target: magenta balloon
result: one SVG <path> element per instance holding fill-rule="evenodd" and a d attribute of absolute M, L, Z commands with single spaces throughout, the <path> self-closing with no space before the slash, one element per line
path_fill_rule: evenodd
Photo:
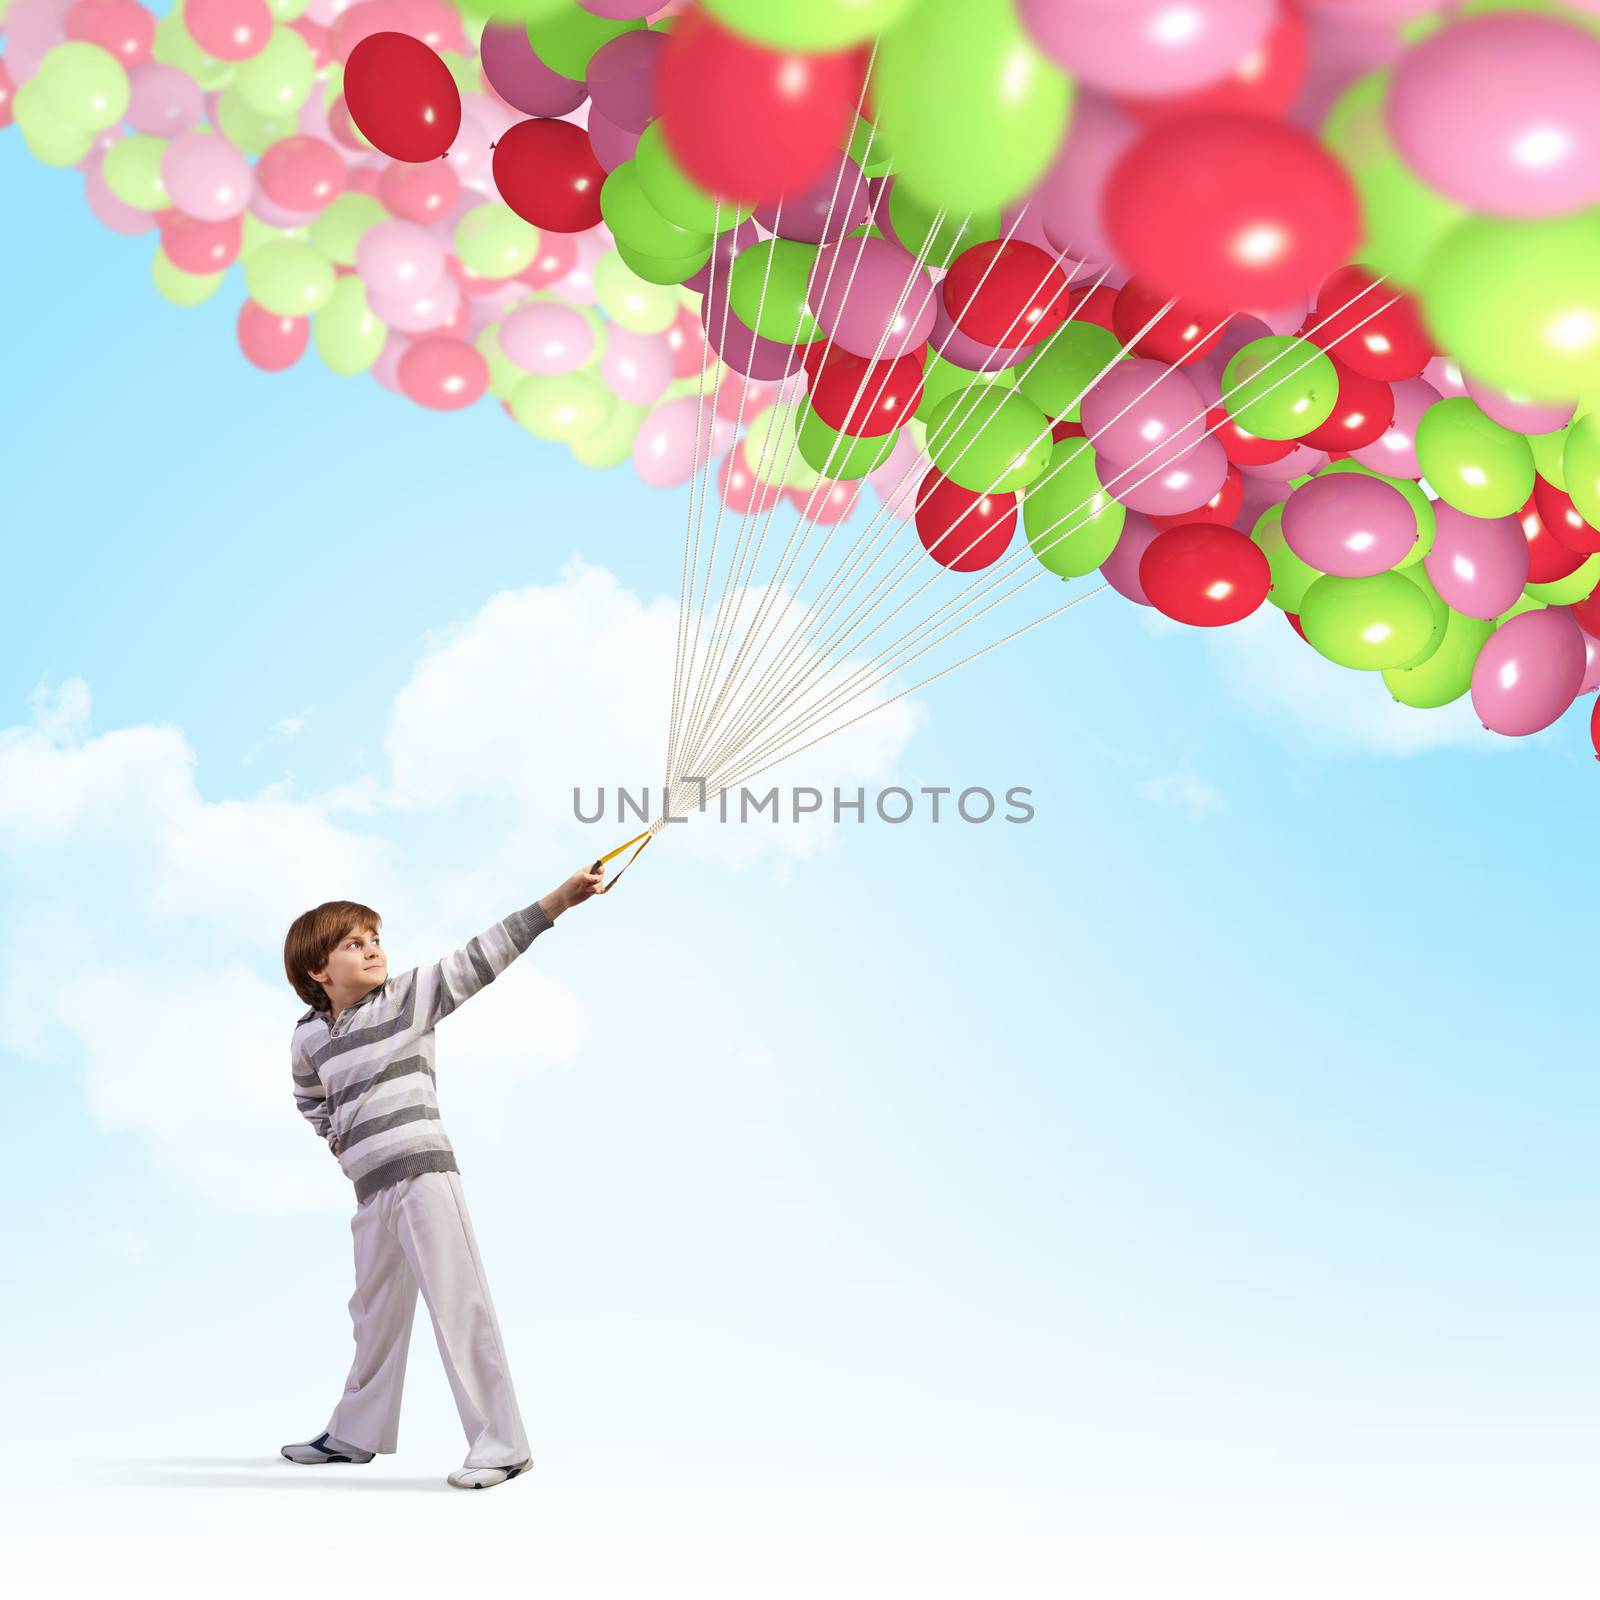
<path fill-rule="evenodd" d="M 1563 607 L 1552 607 L 1521 613 L 1499 626 L 1481 648 L 1471 673 L 1471 695 L 1473 706 L 1486 728 L 1504 735 L 1526 736 L 1554 723 L 1576 699 L 1585 674 L 1586 656 L 1582 631 L 1570 611 Z"/>
<path fill-rule="evenodd" d="M 1579 690 L 1580 695 L 1591 693 L 1600 687 L 1600 641 L 1588 634 L 1587 630 L 1583 630 L 1586 659 L 1584 674 Z"/>
<path fill-rule="evenodd" d="M 580 9 L 587 11 L 593 15 L 613 20 L 631 20 L 642 19 L 663 8 L 665 0 L 579 0 Z"/>
<path fill-rule="evenodd" d="M 1116 548 L 1099 569 L 1110 585 L 1127 599 L 1139 604 L 1149 606 L 1153 604 L 1146 595 L 1139 577 L 1139 564 L 1145 551 L 1161 531 L 1142 514 L 1130 511 L 1126 515 Z"/>
<path fill-rule="evenodd" d="M 446 253 L 426 226 L 392 217 L 368 228 L 356 246 L 356 268 L 370 294 L 412 300 L 434 290 L 446 269 Z"/>
<path fill-rule="evenodd" d="M 694 293 L 706 294 L 711 287 L 713 278 L 719 291 L 725 292 L 730 276 L 732 259 L 738 252 L 759 241 L 760 234 L 752 219 L 746 219 L 732 229 L 726 230 L 715 237 L 707 264 L 684 282 L 684 287 Z"/>
<path fill-rule="evenodd" d="M 1433 501 L 1436 529 L 1434 540 L 1423 562 L 1427 575 L 1447 604 L 1464 615 L 1484 619 L 1498 617 L 1520 599 L 1530 571 L 1529 547 L 1519 521 L 1513 517 L 1486 519 L 1472 517 L 1442 500 Z"/>
<path fill-rule="evenodd" d="M 779 380 L 799 367 L 796 347 L 763 338 L 745 326 L 728 306 L 726 279 L 720 275 L 714 288 L 706 293 L 702 308 L 707 343 L 716 355 L 738 373 L 762 381 Z"/>
<path fill-rule="evenodd" d="M 530 116 L 560 117 L 576 108 L 587 97 L 585 85 L 560 75 L 547 67 L 532 49 L 525 26 L 512 23 L 489 23 L 483 30 L 479 48 L 483 73 L 496 93 L 510 105 Z"/>
<path fill-rule="evenodd" d="M 870 188 L 856 163 L 842 154 L 837 164 L 830 166 L 821 178 L 807 190 L 757 207 L 753 217 L 765 230 L 783 237 L 818 244 L 834 242 L 869 219 Z"/>
<path fill-rule="evenodd" d="M 160 168 L 162 182 L 175 207 L 191 217 L 207 221 L 219 221 L 238 216 L 246 209 L 254 184 L 253 172 L 245 156 L 224 138 L 204 133 L 187 133 L 171 140 L 162 154 Z"/>
<path fill-rule="evenodd" d="M 602 376 L 619 399 L 630 405 L 650 405 L 661 397 L 672 378 L 672 352 L 664 334 L 641 334 L 613 324 L 608 329 L 601 364 Z"/>
<path fill-rule="evenodd" d="M 930 274 L 918 268 L 912 256 L 888 239 L 852 238 L 822 246 L 812 272 L 812 311 L 825 334 L 842 349 L 870 360 L 892 360 L 926 343 L 934 325 L 936 293 Z"/>
<path fill-rule="evenodd" d="M 1468 209 L 1509 217 L 1549 216 L 1594 205 L 1600 198 L 1600 39 L 1584 27 L 1552 16 L 1520 13 L 1477 16 L 1449 23 L 1414 45 L 1397 63 L 1384 107 L 1386 123 L 1402 157 L 1423 180 Z"/>
<path fill-rule="evenodd" d="M 1095 470 L 1105 491 L 1128 508 L 1151 515 L 1170 516 L 1197 509 L 1211 499 L 1223 485 L 1227 471 L 1227 457 L 1219 441 L 1213 435 L 1181 449 L 1172 440 L 1150 452 L 1148 458 L 1129 464 L 1114 464 L 1096 449 Z"/>
<path fill-rule="evenodd" d="M 1552 432 L 1566 425 L 1571 419 L 1576 406 L 1576 400 L 1563 404 L 1543 404 L 1529 400 L 1519 399 L 1480 383 L 1468 376 L 1464 378 L 1465 391 L 1490 419 L 1511 430 L 1526 435 Z"/>
<path fill-rule="evenodd" d="M 1403 495 L 1383 480 L 1355 473 L 1340 473 L 1311 479 L 1294 491 L 1286 502 L 1282 516 L 1283 538 L 1295 555 L 1320 572 L 1345 577 L 1366 577 L 1390 570 L 1410 552 L 1417 539 L 1416 515 Z"/>
<path fill-rule="evenodd" d="M 1086 91 L 1079 93 L 1073 106 L 1067 136 L 1033 196 L 1046 237 L 1057 251 L 1101 263 L 1114 259 L 1115 252 L 1105 234 L 1101 218 L 1101 207 L 1107 176 L 1138 131 L 1134 122 L 1105 97 Z"/>
<path fill-rule="evenodd" d="M 544 376 L 565 374 L 581 368 L 593 355 L 595 339 L 591 324 L 580 311 L 556 301 L 535 301 L 512 310 L 501 323 L 498 338 L 503 353 L 523 371 Z"/>
<path fill-rule="evenodd" d="M 1207 86 L 1228 73 L 1262 44 L 1276 18 L 1275 0 L 1136 0 L 1019 0 L 1020 16 L 1040 47 L 1072 75 L 1089 84 L 1115 92 L 1155 97 Z"/>
<path fill-rule="evenodd" d="M 1184 374 L 1155 359 L 1137 358 L 1117 362 L 1093 384 L 1081 401 L 1080 418 L 1084 432 L 1100 453 L 1121 466 L 1142 460 L 1152 448 L 1177 439 L 1184 448 L 1194 445 L 1205 433 L 1204 406 L 1195 387 Z"/>
<path fill-rule="evenodd" d="M 1415 432 L 1422 414 L 1440 398 L 1438 392 L 1421 377 L 1398 381 L 1392 384 L 1395 407 L 1394 419 L 1389 428 L 1376 440 L 1350 453 L 1353 458 L 1363 465 L 1391 476 L 1412 479 L 1420 478 L 1422 470 L 1416 452 Z"/>
<path fill-rule="evenodd" d="M 134 131 L 170 139 L 194 127 L 201 119 L 204 101 L 201 90 L 185 73 L 170 65 L 146 61 L 129 70 L 130 96 L 125 120 Z"/>
<path fill-rule="evenodd" d="M 1037 353 L 1038 345 L 1021 345 L 1011 348 L 1000 348 L 982 345 L 961 332 L 950 317 L 941 295 L 936 300 L 934 325 L 928 338 L 931 350 L 954 365 L 972 372 L 994 372 L 1021 363 Z"/>
<path fill-rule="evenodd" d="M 587 131 L 591 147 L 600 165 L 609 173 L 635 154 L 640 136 L 637 132 L 619 126 L 591 105 L 587 118 Z"/>
<path fill-rule="evenodd" d="M 643 30 L 636 30 L 621 34 L 602 45 L 589 60 L 585 79 L 592 104 L 613 124 L 639 135 L 656 115 L 655 84 L 660 55 L 667 42 L 666 34 Z"/>

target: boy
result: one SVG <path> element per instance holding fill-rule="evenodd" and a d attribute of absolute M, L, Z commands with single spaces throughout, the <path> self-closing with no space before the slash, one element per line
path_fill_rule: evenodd
<path fill-rule="evenodd" d="M 311 1007 L 296 1023 L 291 1048 L 295 1101 L 355 1185 L 357 1206 L 352 1222 L 357 1287 L 349 1302 L 356 1351 L 345 1389 L 323 1433 L 281 1449 L 296 1464 L 369 1463 L 375 1454 L 396 1452 L 400 1403 L 417 1293 L 420 1286 L 468 1441 L 466 1461 L 447 1481 L 458 1488 L 491 1488 L 529 1469 L 532 1461 L 451 1144 L 440 1124 L 434 1077 L 434 1025 L 497 976 L 564 912 L 600 891 L 604 870 L 580 869 L 547 896 L 503 919 L 437 963 L 389 977 L 376 912 L 354 901 L 327 902 L 295 919 L 285 941 L 285 969 L 292 987 Z"/>

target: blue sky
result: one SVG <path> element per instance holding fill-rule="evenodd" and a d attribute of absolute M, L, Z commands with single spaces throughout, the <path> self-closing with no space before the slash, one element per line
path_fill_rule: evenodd
<path fill-rule="evenodd" d="M 668 1592 L 766 1592 L 1098 1594 L 1578 1594 L 1578 1484 L 1594 1479 L 1596 1322 L 1587 847 L 1600 794 L 1582 707 L 1535 740 L 1501 741 L 1456 718 L 1448 743 L 1406 749 L 1380 689 L 1311 656 L 1274 612 L 1227 640 L 1161 627 L 1107 593 L 916 695 L 922 714 L 879 748 L 886 782 L 1032 788 L 1031 825 L 846 825 L 816 853 L 658 841 L 613 898 L 573 912 L 440 1037 L 440 1087 L 551 1511 L 541 1540 L 491 1530 L 484 1548 L 577 1593 L 638 1592 L 632 1558 Z M 0 185 L 24 239 L 0 270 L 10 312 L 0 749 L 13 759 L 0 839 L 1 1055 L 22 1132 L 6 1168 L 19 1308 L 3 1329 L 6 1408 L 36 1447 L 66 1430 L 105 1470 L 106 1545 L 138 1571 L 190 1503 L 176 1487 L 214 1481 L 230 1540 L 260 1534 L 264 1577 L 339 1546 L 333 1517 L 262 1526 L 249 1471 L 321 1428 L 348 1362 L 349 1187 L 293 1111 L 285 1046 L 300 1006 L 280 974 L 287 917 L 334 894 L 376 899 L 396 967 L 429 959 L 545 891 L 622 829 L 574 830 L 554 778 L 664 747 L 670 675 L 608 670 L 569 593 L 588 571 L 600 617 L 675 604 L 686 502 L 523 435 L 491 403 L 439 417 L 314 362 L 272 378 L 247 367 L 231 338 L 240 286 L 186 312 L 162 303 L 147 280 L 152 239 L 113 237 L 86 213 L 79 174 L 38 168 L 14 135 L 0 138 Z M 425 1324 L 417 1329 L 398 1471 L 433 1485 L 460 1456 L 460 1433 Z M 24 1569 L 40 1579 L 86 1508 L 40 1497 Z M 641 1538 L 633 1555 L 594 1552 L 620 1507 Z M 482 724 L 449 699 L 463 673 L 481 673 Z M 450 1558 L 429 1530 L 411 1571 Z M 375 810 L 338 804 L 395 778 Z M 128 1486 L 172 1488 L 133 1514 Z M 92 757 L 128 788 L 84 781 Z"/>

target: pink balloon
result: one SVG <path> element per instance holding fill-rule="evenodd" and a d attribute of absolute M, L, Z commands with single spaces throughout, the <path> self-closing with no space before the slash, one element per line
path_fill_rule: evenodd
<path fill-rule="evenodd" d="M 1472 705 L 1486 728 L 1508 736 L 1525 736 L 1553 724 L 1577 698 L 1585 673 L 1586 655 L 1582 631 L 1570 611 L 1562 606 L 1521 613 L 1500 625 L 1481 648 L 1471 674 Z"/>
<path fill-rule="evenodd" d="M 593 330 L 587 319 L 576 309 L 555 301 L 536 301 L 516 308 L 501 323 L 499 338 L 502 350 L 517 366 L 528 372 L 547 376 L 569 373 L 583 366 L 592 356 L 595 342 Z"/>
<path fill-rule="evenodd" d="M 1569 422 L 1576 407 L 1576 400 L 1565 404 L 1545 404 L 1512 396 L 1483 384 L 1468 376 L 1464 378 L 1466 392 L 1492 420 L 1516 432 L 1526 435 L 1552 432 Z"/>
<path fill-rule="evenodd" d="M 1099 453 L 1120 466 L 1144 460 L 1153 449 L 1176 441 L 1180 449 L 1195 445 L 1205 433 L 1204 407 L 1197 391 L 1185 374 L 1155 359 L 1135 358 L 1117 362 L 1092 385 L 1082 399 L 1080 416 L 1084 432 Z"/>
<path fill-rule="evenodd" d="M 1286 485 L 1291 479 L 1310 474 L 1329 461 L 1329 452 L 1300 442 L 1284 456 L 1273 462 L 1250 466 L 1244 470 L 1247 484 L 1253 479 L 1269 484 Z"/>
<path fill-rule="evenodd" d="M 642 19 L 663 8 L 664 0 L 579 0 L 580 8 L 594 15 L 612 20 L 629 20 Z"/>
<path fill-rule="evenodd" d="M 671 349 L 664 334 L 641 334 L 612 324 L 608 329 L 601 365 L 602 376 L 618 398 L 631 405 L 650 405 L 660 398 L 672 379 L 673 363 Z"/>
<path fill-rule="evenodd" d="M 1290 495 L 1282 514 L 1282 532 L 1291 552 L 1318 571 L 1344 577 L 1369 577 L 1392 568 L 1410 552 L 1417 540 L 1416 515 L 1402 493 L 1380 479 L 1354 473 L 1336 473 L 1304 483 Z"/>
<path fill-rule="evenodd" d="M 672 379 L 698 377 L 709 364 L 706 342 L 698 317 L 685 305 L 664 336 L 670 353 Z"/>
<path fill-rule="evenodd" d="M 656 115 L 654 84 L 661 54 L 667 43 L 667 35 L 647 30 L 632 30 L 606 41 L 591 57 L 586 68 L 586 84 L 593 106 L 614 126 L 639 135 Z"/>
<path fill-rule="evenodd" d="M 586 86 L 552 71 L 533 51 L 525 25 L 491 22 L 484 28 L 480 43 L 482 73 L 496 93 L 509 105 L 529 116 L 560 117 L 577 108 L 585 100 Z"/>
<path fill-rule="evenodd" d="M 397 6 L 401 21 L 400 30 L 422 41 L 437 53 L 448 51 L 463 54 L 468 50 L 460 13 L 448 0 L 390 0 Z"/>
<path fill-rule="evenodd" d="M 398 374 L 399 362 L 412 342 L 408 337 L 390 330 L 383 349 L 369 370 L 376 381 L 393 393 L 403 394 Z"/>
<path fill-rule="evenodd" d="M 797 509 L 806 522 L 818 526 L 833 526 L 844 520 L 857 505 L 861 487 L 860 482 L 820 479 L 812 488 L 805 490 L 791 488 L 783 490 L 783 498 Z"/>
<path fill-rule="evenodd" d="M 856 163 L 841 152 L 838 161 L 829 167 L 807 190 L 783 196 L 781 202 L 769 202 L 756 207 L 754 218 L 764 229 L 790 239 L 819 244 L 836 241 L 868 219 L 870 197 L 869 186 Z M 887 232 L 887 210 L 880 214 Z"/>
<path fill-rule="evenodd" d="M 1133 0 L 1020 0 L 1019 14 L 1041 49 L 1072 75 L 1098 88 L 1149 97 L 1173 94 L 1207 85 L 1224 76 L 1264 41 L 1277 16 L 1273 0 Z"/>
<path fill-rule="evenodd" d="M 1115 253 L 1105 234 L 1101 218 L 1101 202 L 1108 174 L 1138 131 L 1135 123 L 1105 97 L 1081 90 L 1073 107 L 1066 138 L 1033 197 L 1046 235 L 1056 250 L 1102 263 L 1114 259 Z"/>
<path fill-rule="evenodd" d="M 238 216 L 246 209 L 253 187 L 252 171 L 244 155 L 226 140 L 213 134 L 185 133 L 171 140 L 162 155 L 160 169 L 162 181 L 175 206 L 188 215 L 202 220 L 217 221 Z"/>
<path fill-rule="evenodd" d="M 432 337 L 415 340 L 401 356 L 396 370 L 402 393 L 417 403 L 434 410 L 458 410 L 475 403 L 487 389 L 489 373 L 486 360 L 473 345 L 460 338 Z"/>
<path fill-rule="evenodd" d="M 236 325 L 236 338 L 240 349 L 250 363 L 259 369 L 270 372 L 282 371 L 295 364 L 307 347 L 310 331 L 309 318 L 281 316 L 269 312 L 252 299 L 246 299 L 241 306 Z"/>
<path fill-rule="evenodd" d="M 1100 572 L 1117 592 L 1135 603 L 1148 606 L 1153 605 L 1145 593 L 1139 577 L 1139 564 L 1145 551 L 1161 531 L 1142 514 L 1130 511 L 1126 516 L 1116 548 L 1100 568 Z"/>
<path fill-rule="evenodd" d="M 1585 695 L 1600 689 L 1600 641 L 1588 634 L 1587 630 L 1583 630 L 1586 659 L 1584 674 L 1579 690 L 1579 695 Z"/>
<path fill-rule="evenodd" d="M 255 173 L 258 187 L 273 203 L 287 210 L 308 213 L 318 212 L 344 191 L 346 181 L 345 162 L 331 142 L 305 135 L 297 134 L 274 142 L 258 158 Z"/>
<path fill-rule="evenodd" d="M 65 31 L 69 39 L 97 45 L 109 52 L 127 71 L 149 59 L 154 35 L 154 17 L 136 0 L 78 0 L 65 17 Z"/>
<path fill-rule="evenodd" d="M 1442 355 L 1433 356 L 1424 368 L 1421 376 L 1437 393 L 1441 398 L 1461 397 L 1467 395 L 1466 383 L 1459 367 L 1453 357 Z"/>
<path fill-rule="evenodd" d="M 4 16 L 6 45 L 5 62 L 10 82 L 18 88 L 32 79 L 47 52 L 66 38 L 66 20 L 75 0 L 15 0 Z"/>
<path fill-rule="evenodd" d="M 328 30 L 327 49 L 332 59 L 346 65 L 356 45 L 366 38 L 378 32 L 405 32 L 403 7 L 395 0 L 358 0 L 341 11 Z"/>
<path fill-rule="evenodd" d="M 942 358 L 970 372 L 993 372 L 1022 363 L 1038 353 L 1038 345 L 1018 345 L 1009 349 L 983 345 L 961 332 L 952 319 L 941 295 L 936 299 L 934 324 L 929 336 L 930 348 Z"/>
<path fill-rule="evenodd" d="M 1403 158 L 1423 180 L 1470 210 L 1512 217 L 1550 216 L 1594 205 L 1600 198 L 1600 38 L 1582 26 L 1551 16 L 1520 13 L 1469 17 L 1446 24 L 1416 44 L 1397 63 L 1385 105 L 1386 124 Z"/>
<path fill-rule="evenodd" d="M 1420 377 L 1398 381 L 1391 385 L 1395 404 L 1395 415 L 1389 429 L 1376 440 L 1350 453 L 1354 459 L 1363 465 L 1391 476 L 1410 479 L 1419 479 L 1422 470 L 1416 454 L 1415 432 L 1422 414 L 1440 398 L 1438 391 Z"/>
<path fill-rule="evenodd" d="M 1227 475 L 1227 455 L 1215 437 L 1208 437 L 1181 449 L 1174 440 L 1155 448 L 1145 460 L 1119 466 L 1095 451 L 1095 471 L 1106 492 L 1126 507 L 1151 515 L 1170 516 L 1202 507 L 1222 487 Z"/>
<path fill-rule="evenodd" d="M 499 197 L 492 181 L 493 153 L 491 147 L 497 136 L 480 113 L 484 97 L 463 97 L 460 129 L 444 159 L 463 185 L 479 190 L 485 196 Z"/>
<path fill-rule="evenodd" d="M 871 360 L 893 360 L 925 343 L 934 327 L 936 292 L 931 278 L 901 246 L 886 239 L 850 238 L 820 248 L 811 276 L 813 313 L 824 332 L 839 348 Z"/>
<path fill-rule="evenodd" d="M 85 167 L 85 196 L 91 211 L 102 224 L 120 234 L 131 236 L 146 232 L 157 225 L 154 213 L 125 205 L 112 194 L 106 186 L 101 171 L 103 157 L 95 157 Z"/>
<path fill-rule="evenodd" d="M 264 0 L 182 0 L 183 19 L 190 36 L 203 51 L 219 60 L 241 61 L 253 58 L 265 48 L 272 31 L 272 16 Z"/>
<path fill-rule="evenodd" d="M 307 225 L 316 220 L 316 212 L 298 212 L 278 205 L 262 192 L 258 187 L 250 200 L 249 213 L 274 227 L 291 228 Z"/>
<path fill-rule="evenodd" d="M 660 404 L 643 420 L 635 437 L 632 456 L 639 479 L 651 487 L 670 488 L 688 481 L 696 465 L 704 467 L 712 457 L 726 448 L 732 437 L 732 424 L 722 420 L 701 417 L 699 405 L 695 397 L 683 397 Z"/>
<path fill-rule="evenodd" d="M 428 229 L 416 223 L 394 218 L 373 225 L 361 236 L 356 249 L 356 267 L 371 296 L 414 300 L 434 290 L 447 270 L 444 250 Z"/>
<path fill-rule="evenodd" d="M 369 308 L 389 328 L 408 334 L 424 333 L 439 329 L 450 323 L 460 310 L 463 294 L 455 278 L 448 273 L 442 275 L 434 287 L 416 296 L 394 296 L 369 293 Z"/>
<path fill-rule="evenodd" d="M 617 126 L 597 109 L 591 108 L 587 120 L 587 130 L 595 158 L 608 173 L 631 159 L 636 151 L 640 136 L 638 132 Z"/>
<path fill-rule="evenodd" d="M 225 271 L 238 257 L 242 242 L 242 220 L 236 217 L 215 221 L 195 219 L 169 208 L 158 215 L 162 249 L 176 268 L 199 276 Z"/>
<path fill-rule="evenodd" d="M 571 235 L 548 232 L 541 233 L 538 251 L 533 262 L 519 275 L 517 280 L 536 289 L 545 289 L 561 282 L 576 266 L 578 258 L 577 248 Z"/>
<path fill-rule="evenodd" d="M 775 507 L 781 497 L 781 487 L 759 482 L 751 471 L 742 443 L 731 449 L 718 467 L 716 476 L 719 493 L 728 510 L 741 517 L 760 516 Z"/>
<path fill-rule="evenodd" d="M 887 459 L 869 474 L 867 480 L 883 501 L 886 509 L 890 515 L 907 521 L 914 515 L 918 490 L 931 464 L 916 444 L 909 429 L 902 429 Z"/>
<path fill-rule="evenodd" d="M 1462 614 L 1483 619 L 1499 617 L 1516 602 L 1529 578 L 1530 558 L 1527 540 L 1516 517 L 1481 519 L 1470 516 L 1442 500 L 1432 502 L 1437 526 L 1433 543 L 1423 562 L 1428 577 L 1447 604 Z"/>
<path fill-rule="evenodd" d="M 595 262 L 611 247 L 601 235 L 601 230 L 596 229 L 585 233 L 565 236 L 571 240 L 576 258 L 570 270 L 551 285 L 551 291 L 559 298 L 571 304 L 596 304 L 596 295 L 593 284 L 593 269 Z M 542 257 L 545 246 L 541 245 L 541 258 L 536 258 L 535 266 Z"/>

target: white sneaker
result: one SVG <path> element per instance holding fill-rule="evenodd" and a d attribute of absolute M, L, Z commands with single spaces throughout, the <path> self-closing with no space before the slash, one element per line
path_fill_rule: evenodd
<path fill-rule="evenodd" d="M 465 1468 L 452 1471 L 448 1476 L 448 1482 L 453 1486 L 466 1489 L 478 1489 L 496 1486 L 530 1469 L 532 1462 L 530 1458 L 510 1467 L 484 1467 L 471 1469 Z"/>
<path fill-rule="evenodd" d="M 298 1464 L 323 1464 L 339 1462 L 357 1464 L 371 1463 L 374 1453 L 344 1443 L 324 1432 L 311 1441 L 286 1445 L 281 1448 L 281 1454 L 289 1460 Z"/>

